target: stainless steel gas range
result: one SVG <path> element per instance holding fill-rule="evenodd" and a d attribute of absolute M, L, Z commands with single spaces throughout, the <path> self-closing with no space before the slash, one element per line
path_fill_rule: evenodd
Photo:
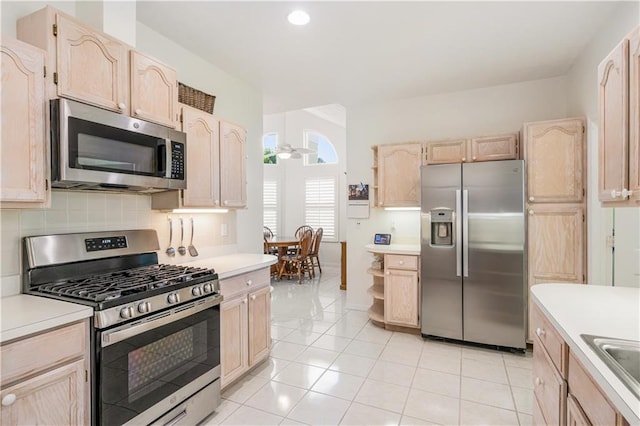
<path fill-rule="evenodd" d="M 141 424 L 160 424 L 164 425 L 195 424 L 207 417 L 220 403 L 220 295 L 217 275 L 213 269 L 158 264 L 158 239 L 155 230 L 128 230 L 26 237 L 24 241 L 24 257 L 23 292 L 94 307 L 94 316 L 91 331 L 92 424 L 104 425 Z"/>

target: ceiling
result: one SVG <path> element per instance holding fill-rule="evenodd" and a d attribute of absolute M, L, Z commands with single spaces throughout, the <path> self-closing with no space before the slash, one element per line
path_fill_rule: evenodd
<path fill-rule="evenodd" d="M 250 83 L 263 92 L 265 114 L 329 104 L 353 105 L 485 87 L 563 75 L 618 4 L 614 2 L 480 2 L 352 2 L 330 1 L 301 2 L 137 1 L 137 19 L 231 74 Z M 310 13 L 311 21 L 306 27 L 296 27 L 287 22 L 287 13 L 300 7 Z"/>

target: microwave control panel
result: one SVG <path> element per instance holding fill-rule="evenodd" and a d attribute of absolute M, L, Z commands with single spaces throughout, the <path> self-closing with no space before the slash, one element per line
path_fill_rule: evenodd
<path fill-rule="evenodd" d="M 171 141 L 171 148 L 171 179 L 184 180 L 185 176 L 185 146 L 183 143 Z"/>

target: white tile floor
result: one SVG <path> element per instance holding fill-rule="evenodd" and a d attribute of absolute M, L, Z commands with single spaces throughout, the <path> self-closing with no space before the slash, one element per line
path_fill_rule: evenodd
<path fill-rule="evenodd" d="M 346 292 L 339 290 L 339 269 L 325 268 L 321 277 L 299 284 L 295 281 L 273 281 L 272 306 L 272 330 L 273 346 L 270 358 L 253 370 L 243 379 L 224 391 L 222 404 L 205 425 L 339 425 L 418 425 L 431 424 L 454 425 L 528 425 L 532 423 L 532 354 L 520 355 L 424 339 L 420 336 L 383 330 L 369 323 L 366 312 L 346 309 Z"/>

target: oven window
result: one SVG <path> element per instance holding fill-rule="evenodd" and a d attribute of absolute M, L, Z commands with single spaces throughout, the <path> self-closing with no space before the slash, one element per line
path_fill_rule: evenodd
<path fill-rule="evenodd" d="M 69 166 L 73 168 L 140 175 L 157 176 L 163 176 L 166 168 L 166 148 L 164 139 L 154 137 L 93 122 L 83 120 L 69 116 Z"/>
<path fill-rule="evenodd" d="M 122 341 L 99 349 L 98 364 L 99 423 L 105 425 L 125 423 L 151 407 L 168 396 L 193 382 L 220 365 L 219 305 L 128 338 Z"/>

